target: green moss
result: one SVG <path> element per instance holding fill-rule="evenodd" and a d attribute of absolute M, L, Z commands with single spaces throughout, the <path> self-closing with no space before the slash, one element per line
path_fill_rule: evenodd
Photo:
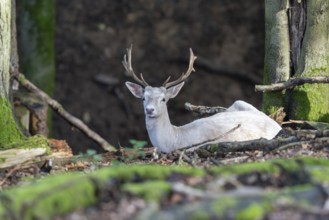
<path fill-rule="evenodd" d="M 243 174 L 255 171 L 260 171 L 272 173 L 280 171 L 278 170 L 280 169 L 276 166 L 273 166 L 272 160 L 267 162 L 259 162 L 240 164 L 232 165 L 217 167 L 211 168 L 211 171 L 218 174 L 229 175 L 230 175 L 233 173 L 239 175 L 239 174 Z"/>
<path fill-rule="evenodd" d="M 9 101 L 0 97 L 0 129 L 0 149 L 4 149 L 4 145 L 5 146 L 11 143 L 21 141 L 23 138 L 23 136 L 18 127 L 18 126 L 15 121 L 13 116 L 12 111 L 11 105 Z"/>
<path fill-rule="evenodd" d="M 112 186 L 108 183 L 113 183 L 114 189 L 131 193 L 150 201 L 157 201 L 166 196 L 170 189 L 170 183 L 167 182 L 167 178 L 173 174 L 190 175 L 205 175 L 205 171 L 202 169 L 172 166 L 174 167 L 165 167 L 158 165 L 137 165 L 132 166 L 121 166 L 102 169 L 87 175 L 82 175 L 78 173 L 74 173 L 62 174 L 58 176 L 50 176 L 26 186 L 0 192 L 0 202 L 6 201 L 5 205 L 0 205 L 0 219 L 8 219 L 5 215 L 5 207 L 10 208 L 14 214 L 19 215 L 16 219 L 42 219 L 65 213 L 79 207 L 81 208 L 93 204 L 97 201 L 97 193 Z M 298 204 L 302 203 L 306 207 L 311 203 L 305 200 L 300 200 L 300 196 L 309 191 L 313 186 L 311 183 L 294 187 L 285 187 L 283 190 L 266 192 L 259 202 L 248 205 L 249 201 L 241 199 L 238 200 L 229 196 L 224 196 L 211 202 L 209 206 L 207 205 L 206 209 L 201 211 L 192 209 L 194 219 L 207 219 L 214 216 L 222 217 L 229 212 L 226 210 L 233 210 L 236 215 L 237 219 L 256 219 L 262 217 L 272 209 L 271 204 L 279 199 L 287 201 L 292 204 Z M 216 176 L 215 170 L 219 174 L 237 174 L 257 170 L 261 170 L 271 172 L 275 172 L 279 170 L 277 163 L 291 171 L 303 167 L 313 175 L 315 173 L 313 180 L 321 182 L 328 179 L 329 164 L 329 160 L 317 158 L 299 158 L 295 159 L 282 159 L 260 163 L 252 163 L 219 167 L 209 170 Z M 138 183 L 134 180 L 143 180 Z M 237 211 L 242 207 L 243 211 Z"/>
<path fill-rule="evenodd" d="M 309 169 L 310 173 L 311 173 L 312 179 L 313 181 L 318 182 L 329 184 L 329 167 L 317 166 L 319 167 L 313 167 Z"/>
<path fill-rule="evenodd" d="M 262 111 L 266 113 L 267 114 L 272 114 L 277 111 L 280 107 L 285 106 L 286 100 L 285 102 L 286 98 L 287 98 L 285 93 L 279 92 L 272 92 L 270 93 L 264 93 L 263 96 L 263 100 Z"/>
<path fill-rule="evenodd" d="M 194 215 L 189 218 L 192 220 L 205 220 L 212 219 L 208 212 L 202 210 L 198 210 L 193 214 Z"/>
<path fill-rule="evenodd" d="M 3 149 L 8 149 L 19 148 L 23 149 L 40 148 L 45 148 L 47 149 L 47 153 L 51 153 L 49 152 L 51 151 L 49 143 L 46 137 L 40 135 L 36 135 L 28 138 L 23 138 L 20 140 L 13 143 L 8 144 L 3 146 Z"/>
<path fill-rule="evenodd" d="M 234 174 L 238 175 L 256 171 L 263 172 L 272 173 L 276 173 L 281 171 L 281 167 L 288 171 L 293 172 L 296 170 L 300 170 L 303 163 L 309 167 L 325 167 L 329 167 L 329 160 L 320 158 L 300 157 L 301 158 L 296 158 L 288 160 L 284 159 L 279 159 L 262 162 L 255 162 L 240 164 L 231 165 L 209 168 L 213 173 L 225 175 L 229 175 Z"/>
<path fill-rule="evenodd" d="M 188 175 L 201 176 L 205 175 L 205 171 L 201 169 L 194 169 L 190 167 L 180 167 L 176 166 L 170 167 L 165 167 L 158 165 L 151 166 L 147 165 L 136 166 L 136 165 L 131 166 L 123 165 L 124 166 L 119 166 L 114 169 L 107 170 L 105 169 L 93 174 L 98 177 L 105 177 L 109 175 L 118 177 L 123 180 L 127 181 L 137 177 L 146 180 L 150 179 L 153 180 L 163 180 L 167 178 L 170 174 L 175 173 L 179 173 L 183 175 Z"/>
<path fill-rule="evenodd" d="M 267 203 L 251 203 L 248 207 L 242 210 L 237 213 L 236 218 L 238 220 L 249 220 L 260 219 L 267 213 L 271 210 L 271 206 Z"/>
<path fill-rule="evenodd" d="M 54 216 L 55 214 L 64 213 L 72 210 L 75 208 L 82 207 L 86 205 L 94 203 L 96 201 L 95 190 L 92 181 L 87 181 L 85 176 L 79 176 L 76 174 L 63 174 L 59 176 L 54 176 L 43 179 L 41 184 L 35 183 L 28 186 L 22 187 L 6 191 L 0 195 L 11 205 L 13 213 L 18 215 L 16 219 L 49 219 L 49 216 Z M 2 214 L 1 219 L 6 219 Z M 0 209 L 0 213 L 4 214 Z M 14 190 L 14 195 L 12 192 Z"/>
<path fill-rule="evenodd" d="M 147 200 L 156 200 L 156 201 L 160 200 L 163 196 L 167 194 L 171 188 L 170 184 L 168 182 L 162 181 L 145 181 L 147 182 L 137 183 L 127 183 L 122 186 L 122 190 L 133 194 L 137 196 L 140 196 Z"/>
<path fill-rule="evenodd" d="M 294 96 L 295 108 L 293 109 L 294 111 L 292 115 L 294 115 L 296 120 L 297 119 L 316 121 L 329 122 L 329 86 L 325 84 L 306 84 L 295 89 Z"/>
<path fill-rule="evenodd" d="M 221 197 L 221 198 L 216 200 L 212 202 L 211 206 L 211 210 L 214 214 L 215 212 L 216 217 L 221 218 L 226 213 L 228 209 L 230 209 L 235 206 L 238 202 L 236 199 L 229 197 Z"/>

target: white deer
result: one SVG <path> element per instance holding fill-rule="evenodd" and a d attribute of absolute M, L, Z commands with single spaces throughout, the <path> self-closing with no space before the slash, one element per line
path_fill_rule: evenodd
<path fill-rule="evenodd" d="M 126 82 L 126 86 L 134 96 L 143 100 L 146 124 L 147 131 L 152 144 L 158 152 L 163 152 L 168 153 L 174 150 L 187 147 L 194 147 L 221 142 L 240 141 L 252 140 L 261 138 L 272 139 L 277 135 L 281 128 L 276 122 L 260 111 L 251 105 L 243 101 L 235 101 L 234 104 L 223 112 L 204 118 L 199 119 L 182 126 L 173 126 L 170 121 L 166 104 L 168 100 L 175 97 L 183 86 L 184 82 L 194 70 L 193 65 L 196 58 L 193 53 L 192 49 L 190 49 L 190 57 L 189 66 L 187 72 L 182 74 L 177 80 L 169 83 L 170 77 L 164 82 L 163 86 L 159 87 L 151 87 L 144 79 L 141 73 L 139 79 L 133 71 L 131 60 L 131 53 L 132 47 L 130 47 L 122 62 L 126 70 L 134 79 L 138 84 L 130 82 Z"/>

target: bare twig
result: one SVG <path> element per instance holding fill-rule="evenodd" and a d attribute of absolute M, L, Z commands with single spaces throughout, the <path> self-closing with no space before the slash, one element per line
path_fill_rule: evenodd
<path fill-rule="evenodd" d="M 15 166 L 6 174 L 6 176 L 1 180 L 0 185 L 0 189 L 2 186 L 11 175 L 15 172 L 20 169 L 22 164 L 19 164 Z"/>
<path fill-rule="evenodd" d="M 180 152 L 178 163 L 180 165 L 184 158 L 188 164 L 192 167 L 196 167 L 195 166 L 193 162 L 194 161 L 190 159 L 185 153 L 185 151 L 177 151 Z"/>
<path fill-rule="evenodd" d="M 199 113 L 201 115 L 210 115 L 225 111 L 226 109 L 226 108 L 218 106 L 213 107 L 203 106 L 196 106 L 189 103 L 185 103 L 185 108 L 186 110 Z"/>
<path fill-rule="evenodd" d="M 291 78 L 285 82 L 272 84 L 270 85 L 256 85 L 255 87 L 255 91 L 258 92 L 271 92 L 294 88 L 294 87 L 308 83 L 310 84 L 319 83 L 329 83 L 329 77 L 327 76 L 320 76 L 318 77 L 301 77 Z"/>
<path fill-rule="evenodd" d="M 81 131 L 88 137 L 94 141 L 101 146 L 104 150 L 109 151 L 116 151 L 115 147 L 110 144 L 104 139 L 99 135 L 88 127 L 84 122 L 72 115 L 63 108 L 60 103 L 50 97 L 44 92 L 35 86 L 35 85 L 25 78 L 23 74 L 19 73 L 15 74 L 14 75 L 15 79 L 24 87 L 29 90 L 37 94 L 42 99 L 56 112 L 62 117 L 69 123 L 77 128 Z"/>

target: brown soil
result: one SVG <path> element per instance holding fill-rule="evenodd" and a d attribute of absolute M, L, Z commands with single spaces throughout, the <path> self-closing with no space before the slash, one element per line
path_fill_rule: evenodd
<path fill-rule="evenodd" d="M 141 103 L 131 95 L 125 87 L 124 82 L 131 79 L 125 76 L 121 62 L 126 48 L 133 42 L 133 65 L 136 72 L 142 72 L 149 83 L 153 85 L 160 85 L 171 74 L 176 77 L 187 68 L 188 48 L 192 47 L 196 55 L 215 66 L 261 80 L 263 68 L 264 46 L 264 4 L 262 0 L 235 1 L 204 1 L 198 0 L 162 1 L 147 0 L 125 1 L 90 0 L 78 1 L 57 0 L 56 60 L 57 72 L 55 97 L 73 114 L 83 119 L 88 125 L 114 145 L 128 146 L 130 139 L 148 140 Z M 184 102 L 202 105 L 216 105 L 227 106 L 237 99 L 245 100 L 261 108 L 261 95 L 254 92 L 254 83 L 247 81 L 242 77 L 228 77 L 224 71 L 213 71 L 197 62 L 196 69 L 179 95 L 169 103 L 169 111 L 173 124 L 180 125 L 193 119 L 194 115 L 184 110 Z M 75 152 L 85 151 L 89 148 L 100 148 L 68 125 L 59 116 L 54 116 L 54 137 L 60 139 L 66 139 Z M 102 74 L 112 78 L 119 83 L 106 87 L 96 82 L 94 78 Z"/>

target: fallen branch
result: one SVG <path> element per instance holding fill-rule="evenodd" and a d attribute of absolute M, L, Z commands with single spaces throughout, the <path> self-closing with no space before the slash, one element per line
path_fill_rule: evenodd
<path fill-rule="evenodd" d="M 248 151 L 257 150 L 267 152 L 275 150 L 281 150 L 301 146 L 304 144 L 317 144 L 324 145 L 329 143 L 329 129 L 319 131 L 321 130 L 306 130 L 290 131 L 292 136 L 285 138 L 280 137 L 271 140 L 263 139 L 254 140 L 238 142 L 223 142 L 216 144 L 217 152 L 222 152 L 226 153 L 229 152 Z M 212 146 L 204 146 L 207 150 L 211 151 Z"/>
<path fill-rule="evenodd" d="M 193 105 L 189 103 L 185 103 L 185 108 L 186 110 L 198 113 L 202 116 L 203 115 L 210 115 L 225 111 L 226 109 L 226 108 L 218 106 L 214 107 L 203 106 L 199 106 Z"/>
<path fill-rule="evenodd" d="M 25 78 L 23 74 L 19 73 L 17 74 L 13 74 L 15 79 L 24 87 L 30 91 L 35 93 L 36 94 L 42 99 L 57 113 L 62 117 L 69 123 L 80 130 L 81 131 L 88 137 L 94 141 L 101 146 L 104 150 L 109 151 L 116 151 L 116 148 L 110 144 L 104 139 L 99 135 L 88 127 L 84 122 L 72 115 L 64 109 L 60 103 L 50 97 L 44 92 L 38 88 L 31 82 Z"/>
<path fill-rule="evenodd" d="M 258 150 L 268 152 L 287 144 L 295 142 L 299 140 L 297 137 L 292 136 L 292 137 L 268 140 L 266 139 L 261 139 L 248 141 L 238 142 L 223 142 L 216 144 L 217 146 L 217 151 L 220 152 L 225 152 L 223 153 L 232 152 L 245 151 Z"/>
<path fill-rule="evenodd" d="M 321 76 L 317 77 L 303 77 L 291 78 L 285 82 L 270 84 L 272 85 L 256 85 L 255 87 L 255 91 L 258 92 L 271 92 L 294 88 L 294 87 L 302 85 L 307 83 L 311 84 L 318 83 L 329 83 L 329 77 L 327 76 Z"/>
<path fill-rule="evenodd" d="M 327 137 L 324 137 L 320 138 L 313 140 L 302 141 L 289 143 L 281 146 L 275 149 L 275 151 L 285 150 L 287 149 L 300 147 L 304 145 L 312 145 L 316 146 L 318 143 L 321 146 L 328 145 L 329 147 L 329 138 Z"/>

